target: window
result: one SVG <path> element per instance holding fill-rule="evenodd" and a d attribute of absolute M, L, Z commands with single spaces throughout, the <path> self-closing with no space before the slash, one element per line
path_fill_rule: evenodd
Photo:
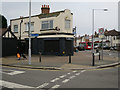
<path fill-rule="evenodd" d="M 68 29 L 70 28 L 70 20 L 65 20 L 65 28 Z"/>
<path fill-rule="evenodd" d="M 29 22 L 27 23 L 25 23 L 25 31 L 29 31 Z M 34 22 L 31 22 L 31 31 L 34 31 Z"/>
<path fill-rule="evenodd" d="M 51 21 L 42 21 L 41 28 L 42 30 L 49 29 L 53 29 L 53 20 L 49 20 Z"/>
<path fill-rule="evenodd" d="M 14 25 L 14 32 L 18 32 L 18 25 Z"/>

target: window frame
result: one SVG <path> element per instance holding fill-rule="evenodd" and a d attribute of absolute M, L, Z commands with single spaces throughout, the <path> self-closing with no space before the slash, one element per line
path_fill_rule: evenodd
<path fill-rule="evenodd" d="M 44 20 L 46 21 L 41 21 L 41 30 L 46 30 L 53 29 L 53 20 Z M 44 25 L 44 26 L 43 27 L 43 25 Z M 46 25 L 48 26 L 45 26 Z"/>
<path fill-rule="evenodd" d="M 25 32 L 28 32 L 29 30 L 29 22 L 26 22 L 25 25 Z M 31 22 L 31 28 L 32 26 L 33 24 L 33 30 L 31 29 L 31 32 L 34 32 L 34 22 Z"/>
<path fill-rule="evenodd" d="M 65 19 L 65 29 L 70 29 L 71 27 L 71 20 L 67 19 Z M 66 26 L 68 25 L 67 21 L 69 21 L 69 27 Z"/>
<path fill-rule="evenodd" d="M 18 33 L 18 24 L 17 24 L 13 26 L 14 30 L 14 33 Z M 17 31 L 15 31 L 15 26 L 17 26 Z"/>

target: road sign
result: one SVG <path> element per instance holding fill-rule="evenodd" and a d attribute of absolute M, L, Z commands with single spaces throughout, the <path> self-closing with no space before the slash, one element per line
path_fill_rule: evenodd
<path fill-rule="evenodd" d="M 99 34 L 104 34 L 104 28 L 99 28 Z"/>
<path fill-rule="evenodd" d="M 36 37 L 40 35 L 38 34 L 31 34 L 31 36 L 32 36 Z"/>

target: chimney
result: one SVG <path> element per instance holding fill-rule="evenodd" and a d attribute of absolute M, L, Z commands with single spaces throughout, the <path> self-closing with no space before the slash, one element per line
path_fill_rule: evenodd
<path fill-rule="evenodd" d="M 48 14 L 50 11 L 49 5 L 42 5 L 42 6 L 41 10 L 42 14 Z"/>

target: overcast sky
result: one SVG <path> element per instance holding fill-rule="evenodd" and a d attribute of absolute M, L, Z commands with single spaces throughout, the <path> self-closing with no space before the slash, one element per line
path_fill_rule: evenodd
<path fill-rule="evenodd" d="M 50 5 L 50 12 L 61 11 L 61 10 L 70 9 L 73 14 L 73 27 L 77 26 L 77 32 L 79 35 L 90 34 L 92 33 L 92 9 L 100 9 L 107 8 L 108 10 L 109 11 L 105 12 L 101 10 L 96 10 L 95 13 L 95 31 L 98 31 L 98 28 L 102 27 L 109 30 L 115 29 L 118 30 L 118 2 L 32 2 L 32 15 L 36 15 L 41 13 L 41 7 L 43 4 Z M 8 22 L 8 26 L 10 23 L 10 19 L 19 18 L 17 17 L 24 16 L 28 16 L 29 14 L 28 2 L 2 2 L 2 15 L 3 15 L 7 18 Z"/>

